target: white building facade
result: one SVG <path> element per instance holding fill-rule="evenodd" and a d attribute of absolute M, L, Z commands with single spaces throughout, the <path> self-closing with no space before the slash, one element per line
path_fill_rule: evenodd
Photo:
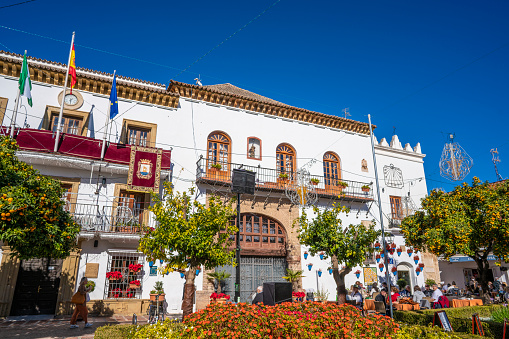
<path fill-rule="evenodd" d="M 100 314 L 146 312 L 150 291 L 156 281 L 163 281 L 169 313 L 180 313 L 184 281 L 178 272 L 163 276 L 157 270 L 165 262 L 148 262 L 137 249 L 143 226 L 157 227 L 148 208 L 151 202 L 149 192 L 135 185 L 131 176 L 138 152 L 160 156 L 155 185 L 169 180 L 178 192 L 197 186 L 197 199 L 203 202 L 212 194 L 231 196 L 231 171 L 241 167 L 256 172 L 255 195 L 243 195 L 241 207 L 241 301 L 248 301 L 258 285 L 270 281 L 281 281 L 287 268 L 304 270 L 301 288 L 327 290 L 331 301 L 336 299 L 335 284 L 328 270 L 330 262 L 306 254 L 306 248 L 299 244 L 293 222 L 300 214 L 299 206 L 288 197 L 297 186 L 297 171 L 305 167 L 315 182 L 307 187 L 317 195 L 317 207 L 326 208 L 336 201 L 351 208 L 343 217 L 343 224 L 367 224 L 379 218 L 368 124 L 286 105 L 228 84 L 205 86 L 197 86 L 173 81 L 167 86 L 121 77 L 117 78 L 119 114 L 108 129 L 106 153 L 102 160 L 100 151 L 104 133 L 112 75 L 78 68 L 78 83 L 64 111 L 64 132 L 57 151 L 53 153 L 55 120 L 62 98 L 65 65 L 37 59 L 29 59 L 34 107 L 30 107 L 23 101 L 16 120 L 16 138 L 20 147 L 18 157 L 41 171 L 60 180 L 66 190 L 67 207 L 82 228 L 78 242 L 79 250 L 61 262 L 40 260 L 22 262 L 8 258 L 9 247 L 5 244 L 2 248 L 0 290 L 0 315 L 27 314 L 42 307 L 23 300 L 21 282 L 35 266 L 62 273 L 46 285 L 53 286 L 52 299 L 44 302 L 45 309 L 67 314 L 71 309 L 69 301 L 77 281 L 84 275 L 97 284 L 89 307 Z M 392 234 L 397 249 L 405 244 L 398 227 L 400 219 L 414 212 L 427 192 L 420 145 L 403 147 L 394 135 L 389 145 L 383 138 L 375 147 L 378 165 L 385 228 Z M 390 256 L 396 275 L 392 274 L 394 284 L 396 277 L 407 279 L 409 284 L 423 286 L 426 276 L 438 280 L 438 264 L 433 256 L 421 252 L 417 261 L 402 248 L 401 256 L 396 252 Z M 22 56 L 2 52 L 0 56 L 0 111 L 5 133 L 11 122 Z M 375 257 L 367 258 L 366 266 L 356 267 L 347 278 L 347 287 L 358 280 L 364 283 L 385 281 L 385 269 L 381 272 Z M 196 281 L 196 309 L 203 308 L 214 288 L 202 270 Z M 234 273 L 226 285 L 226 292 L 233 295 Z M 121 272 L 122 278 L 115 280 L 106 278 L 110 272 Z M 138 272 L 129 271 L 129 265 L 142 265 Z M 129 284 L 135 280 L 141 282 L 139 287 Z M 232 266 L 218 269 L 234 272 Z"/>

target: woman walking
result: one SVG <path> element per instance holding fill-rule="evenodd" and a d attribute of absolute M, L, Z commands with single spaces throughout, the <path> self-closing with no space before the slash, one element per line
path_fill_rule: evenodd
<path fill-rule="evenodd" d="M 87 298 L 87 294 L 93 287 L 85 287 L 89 280 L 85 277 L 82 277 L 78 290 L 72 298 L 71 302 L 76 304 L 76 306 L 70 322 L 70 328 L 77 328 L 79 327 L 76 323 L 78 315 L 80 313 L 85 323 L 85 328 L 93 326 L 88 321 L 87 317 L 88 315 L 88 311 L 86 305 Z"/>

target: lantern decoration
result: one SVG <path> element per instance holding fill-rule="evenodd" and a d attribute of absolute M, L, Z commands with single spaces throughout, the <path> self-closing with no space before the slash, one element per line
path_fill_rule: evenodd
<path fill-rule="evenodd" d="M 395 277 L 397 274 L 397 268 L 396 267 L 392 267 L 391 271 L 394 275 Z"/>
<path fill-rule="evenodd" d="M 381 263 L 379 265 L 380 272 L 382 272 L 384 267 L 384 265 L 385 264 Z"/>
<path fill-rule="evenodd" d="M 308 257 L 308 253 L 306 250 L 304 253 L 304 259 L 307 259 Z"/>
<path fill-rule="evenodd" d="M 357 280 L 360 276 L 361 271 L 359 270 L 355 271 L 354 273 L 354 275 L 355 273 Z"/>
<path fill-rule="evenodd" d="M 380 247 L 381 246 L 379 242 L 377 241 L 374 245 L 375 250 L 378 251 L 379 251 Z"/>
<path fill-rule="evenodd" d="M 329 268 L 327 269 L 330 275 L 332 275 L 333 269 L 331 267 L 327 267 Z"/>
<path fill-rule="evenodd" d="M 413 252 L 413 251 L 410 247 L 409 249 L 408 247 L 407 252 L 409 256 L 410 258 L 411 256 Z"/>
<path fill-rule="evenodd" d="M 380 258 L 381 258 L 380 254 L 377 254 L 375 258 L 376 258 L 376 262 L 379 263 L 380 262 Z"/>
<path fill-rule="evenodd" d="M 320 278 L 322 274 L 322 270 L 320 268 L 317 272 L 317 273 Z"/>
<path fill-rule="evenodd" d="M 314 264 L 310 263 L 306 266 L 308 266 L 308 270 L 311 271 L 313 265 Z"/>
<path fill-rule="evenodd" d="M 319 256 L 322 261 L 324 258 L 325 253 L 323 251 L 321 252 L 320 252 Z"/>
<path fill-rule="evenodd" d="M 415 255 L 413 259 L 414 259 L 414 263 L 417 265 L 419 261 L 419 256 Z"/>
<path fill-rule="evenodd" d="M 398 247 L 396 251 L 398 255 L 398 257 L 401 255 L 402 251 L 401 247 Z"/>
<path fill-rule="evenodd" d="M 419 275 L 421 271 L 421 269 L 422 268 L 418 267 L 416 269 L 416 274 Z"/>

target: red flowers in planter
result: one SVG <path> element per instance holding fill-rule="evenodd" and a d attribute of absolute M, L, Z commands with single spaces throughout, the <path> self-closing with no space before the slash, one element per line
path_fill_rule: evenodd
<path fill-rule="evenodd" d="M 137 286 L 140 286 L 140 281 L 138 280 L 133 280 L 135 281 L 132 281 L 129 283 Z"/>
<path fill-rule="evenodd" d="M 138 272 L 143 266 L 142 264 L 130 264 L 129 266 L 129 270 L 134 272 Z"/>
<path fill-rule="evenodd" d="M 419 256 L 417 255 L 415 255 L 413 259 L 418 261 L 419 260 Z"/>
<path fill-rule="evenodd" d="M 396 267 L 392 267 L 391 270 L 391 272 L 396 272 L 397 270 L 397 268 Z"/>
<path fill-rule="evenodd" d="M 122 293 L 122 290 L 120 288 L 116 288 L 112 290 L 112 297 L 117 298 L 121 297 Z"/>
<path fill-rule="evenodd" d="M 107 272 L 106 274 L 106 278 L 112 280 L 117 280 L 122 279 L 122 275 L 121 272 L 117 271 L 113 271 L 111 272 Z"/>
<path fill-rule="evenodd" d="M 355 275 L 356 273 L 356 275 L 361 273 L 361 271 L 360 270 L 356 270 L 354 273 Z"/>
<path fill-rule="evenodd" d="M 223 293 L 218 294 L 214 292 L 210 295 L 210 299 L 216 300 L 217 299 L 225 298 L 226 300 L 230 300 L 230 295 L 227 295 Z"/>
<path fill-rule="evenodd" d="M 419 267 L 422 268 L 425 266 L 424 263 L 419 263 Z"/>
<path fill-rule="evenodd" d="M 298 298 L 303 298 L 305 297 L 305 293 L 303 292 L 292 292 L 292 296 Z"/>

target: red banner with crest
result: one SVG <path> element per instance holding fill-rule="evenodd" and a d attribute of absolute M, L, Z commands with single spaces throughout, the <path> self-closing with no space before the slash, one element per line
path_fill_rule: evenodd
<path fill-rule="evenodd" d="M 128 190 L 132 191 L 151 192 L 159 193 L 162 150 L 155 148 L 149 148 L 137 146 L 131 146 L 128 180 Z"/>

